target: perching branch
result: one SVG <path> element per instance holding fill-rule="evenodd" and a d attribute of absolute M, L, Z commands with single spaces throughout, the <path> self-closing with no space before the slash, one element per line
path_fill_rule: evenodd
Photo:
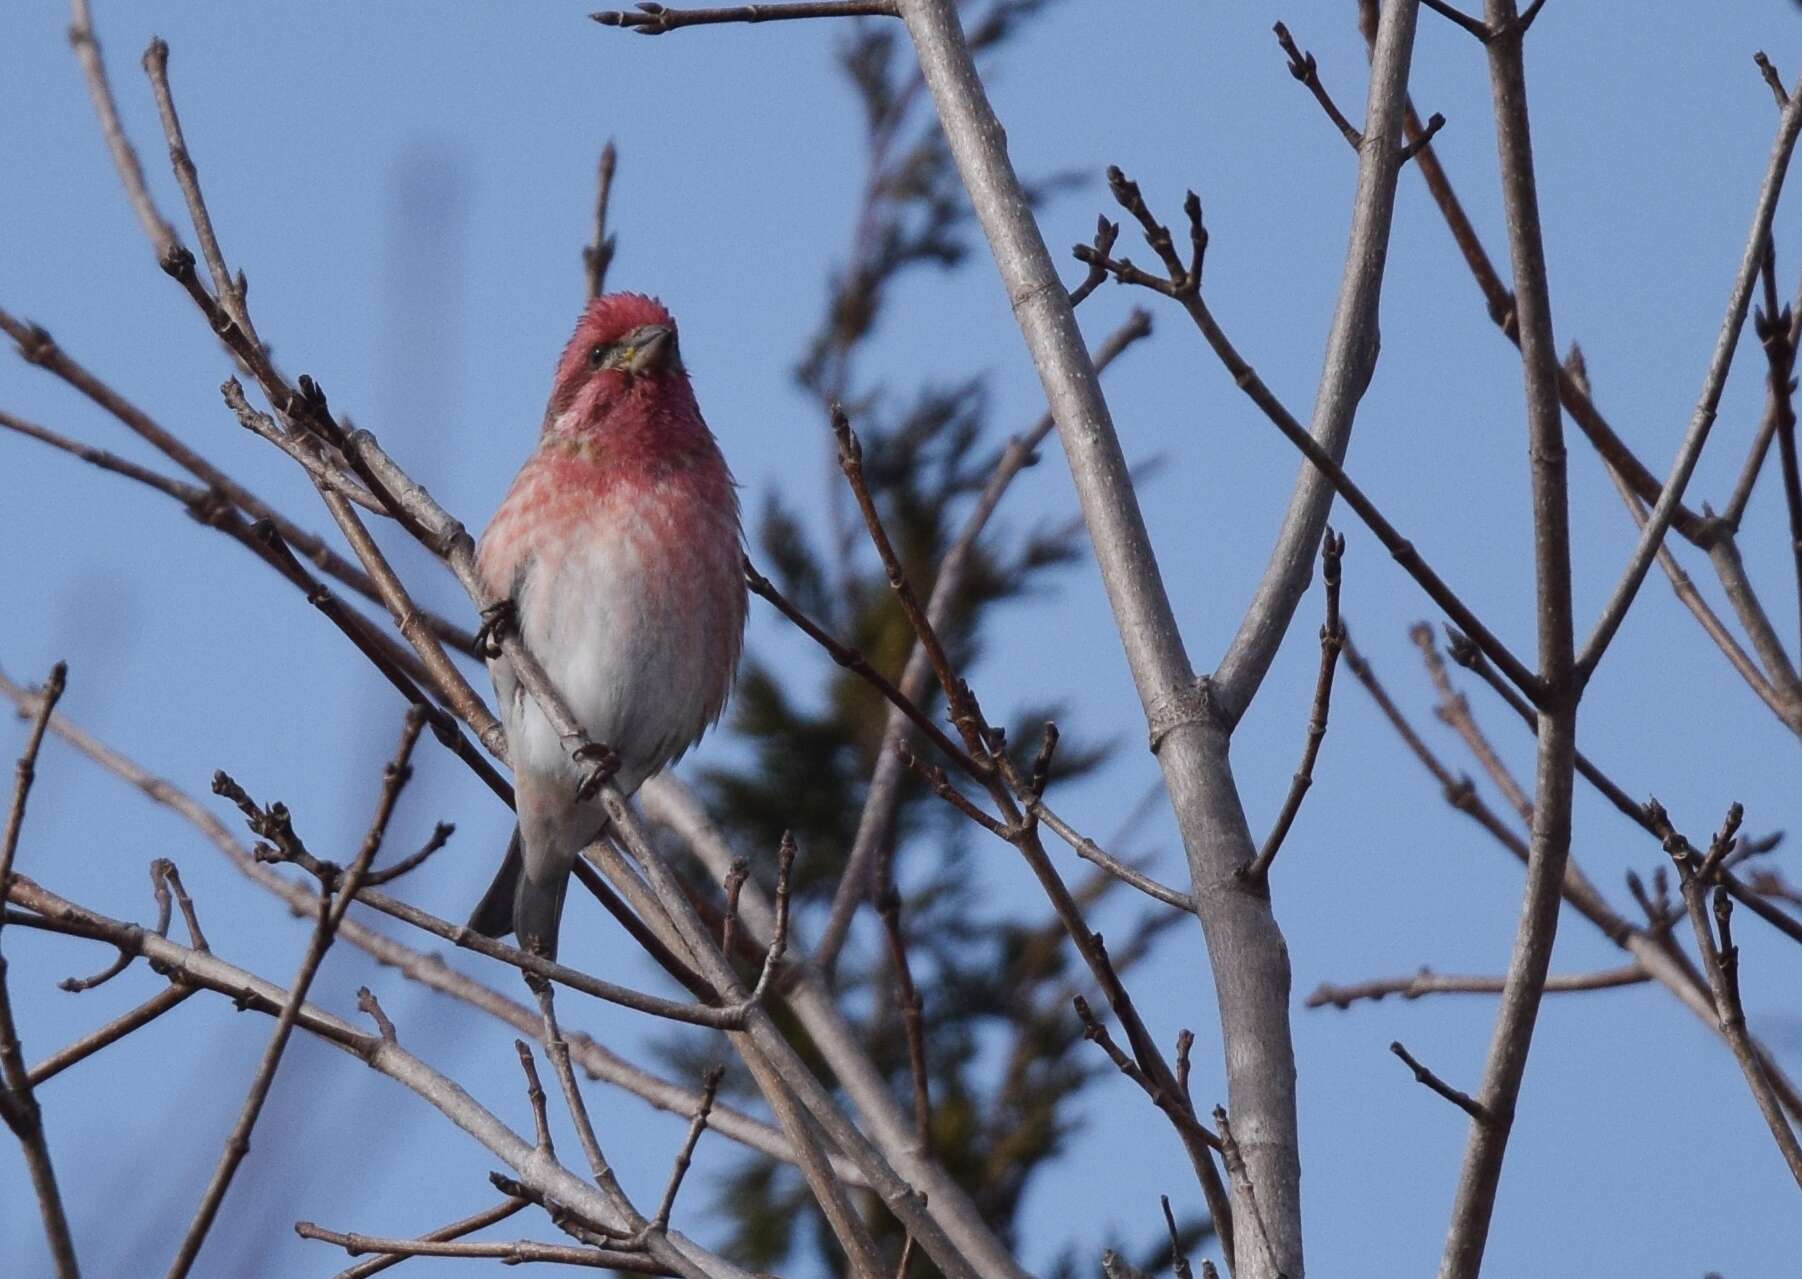
<path fill-rule="evenodd" d="M 294 1024 L 406 1087 L 434 1107 L 515 1172 L 523 1183 L 539 1195 L 611 1228 L 623 1228 L 595 1187 L 544 1157 L 462 1089 L 403 1047 L 389 1026 L 383 1034 L 368 1034 L 309 1003 L 300 1003 L 294 1016 Z M 81 907 L 19 876 L 7 892 L 7 900 L 24 908 L 29 925 L 130 948 L 194 986 L 222 994 L 247 1009 L 278 1017 L 290 1001 L 291 993 L 219 958 Z M 669 1239 L 711 1279 L 753 1279 L 747 1272 L 673 1232 Z"/>
<path fill-rule="evenodd" d="M 165 779 L 150 774 L 71 724 L 63 715 L 50 720 L 50 730 L 99 765 L 193 824 L 238 870 L 282 900 L 294 915 L 307 915 L 315 909 L 314 896 L 258 861 L 207 808 Z M 497 1018 L 516 1032 L 536 1038 L 542 1034 L 541 1014 L 450 968 L 439 956 L 408 947 L 347 917 L 339 926 L 339 936 L 410 978 Z M 692 1114 L 700 1094 L 647 1073 L 602 1047 L 586 1034 L 570 1037 L 572 1058 L 590 1075 L 634 1094 L 659 1109 L 683 1115 Z M 722 1134 L 770 1156 L 792 1162 L 794 1154 L 780 1133 L 732 1108 L 715 1105 L 711 1125 Z M 37 705 L 36 696 L 0 675 L 0 693 L 26 711 Z M 848 1161 L 835 1164 L 839 1176 L 851 1185 L 863 1185 L 861 1174 Z M 367 887 L 358 900 L 368 905 Z M 455 933 L 455 926 L 443 924 L 446 933 Z"/>

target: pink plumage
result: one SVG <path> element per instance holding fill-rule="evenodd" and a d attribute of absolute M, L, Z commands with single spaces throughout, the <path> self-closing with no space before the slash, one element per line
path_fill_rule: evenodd
<path fill-rule="evenodd" d="M 519 632 L 592 740 L 611 746 L 620 759 L 615 781 L 627 795 L 692 745 L 722 713 L 738 661 L 746 610 L 738 505 L 732 476 L 702 416 L 680 357 L 674 322 L 659 301 L 634 294 L 612 294 L 590 302 L 559 362 L 538 445 L 525 463 L 482 538 L 477 563 L 489 593 L 513 601 Z M 598 803 L 577 800 L 582 771 L 503 657 L 489 663 L 515 771 L 519 830 L 500 873 L 472 917 L 471 926 L 496 937 L 514 930 L 523 946 L 554 954 L 564 889 L 575 858 L 606 824 Z"/>

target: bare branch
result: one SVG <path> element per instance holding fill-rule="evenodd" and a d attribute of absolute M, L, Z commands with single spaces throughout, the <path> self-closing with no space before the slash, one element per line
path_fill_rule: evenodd
<path fill-rule="evenodd" d="M 799 0 L 795 2 L 756 4 L 724 8 L 680 10 L 645 0 L 632 11 L 604 11 L 591 14 L 591 19 L 602 25 L 631 30 L 644 35 L 658 35 L 684 27 L 728 23 L 750 23 L 785 20 L 873 16 L 894 17 L 898 15 L 893 0 Z"/>
<path fill-rule="evenodd" d="M 0 953 L 0 1086 L 0 1116 L 19 1140 L 40 1213 L 50 1256 L 59 1279 L 77 1279 L 79 1270 L 72 1237 L 56 1179 L 32 1074 L 27 1070 L 10 1000 L 6 958 Z M 37 758 L 55 707 L 66 686 L 67 665 L 60 661 L 54 665 L 37 699 L 24 748 L 15 765 L 15 779 L 3 833 L 0 837 L 0 894 L 9 896 L 15 878 L 13 869 L 28 800 L 34 782 Z M 121 947 L 121 960 L 128 958 Z"/>
<path fill-rule="evenodd" d="M 1724 858 L 1740 821 L 1741 807 L 1734 803 L 1706 855 L 1702 858 L 1672 826 L 1661 805 L 1654 801 L 1647 805 L 1647 816 L 1661 830 L 1664 847 L 1675 862 L 1684 899 L 1712 994 L 1720 1029 L 1730 1045 L 1757 1105 L 1795 1180 L 1802 1187 L 1802 1146 L 1781 1105 L 1763 1059 L 1748 1032 L 1738 986 L 1738 950 L 1731 938 L 1730 923 L 1732 900 L 1724 887 L 1714 890 L 1714 923 L 1720 934 L 1718 945 L 1709 921 L 1706 902 L 1709 879 Z"/>
<path fill-rule="evenodd" d="M 172 983 L 140 1005 L 46 1058 L 28 1071 L 30 1082 L 34 1087 L 140 1028 L 186 1000 L 195 993 L 194 988 Z"/>
<path fill-rule="evenodd" d="M 302 1003 L 294 1018 L 295 1024 L 401 1084 L 433 1106 L 513 1170 L 532 1192 L 611 1228 L 624 1228 L 597 1189 L 558 1165 L 540 1157 L 534 1147 L 514 1133 L 461 1088 L 402 1047 L 388 1025 L 382 1034 L 369 1035 L 311 1004 Z M 33 924 L 135 950 L 187 984 L 221 993 L 246 1009 L 278 1017 L 291 1000 L 289 992 L 209 953 L 195 950 L 136 926 L 90 911 L 17 875 L 6 898 L 26 909 Z M 746 1271 L 672 1232 L 670 1242 L 710 1279 L 753 1279 Z"/>
<path fill-rule="evenodd" d="M 1027 811 L 1050 828 L 1084 859 L 1101 868 L 1111 875 L 1155 900 L 1179 910 L 1192 911 L 1194 907 L 1192 898 L 1154 879 L 1110 854 L 1092 839 L 1081 834 L 1041 802 L 1035 801 L 1027 805 Z"/>
<path fill-rule="evenodd" d="M 1464 13 L 1446 0 L 1421 0 L 1422 4 L 1429 9 L 1447 19 L 1478 39 L 1480 43 L 1488 44 L 1495 34 L 1489 25 Z"/>
<path fill-rule="evenodd" d="M 911 717 L 892 701 L 883 739 L 856 832 L 829 915 L 813 951 L 813 962 L 830 978 L 858 906 L 867 899 L 869 875 L 879 850 L 889 840 L 904 764 L 894 745 L 906 739 Z M 998 457 L 990 476 L 936 570 L 925 614 L 933 627 L 942 628 L 950 620 L 952 604 L 961 589 L 978 540 L 1014 479 L 1036 460 L 1040 446 L 1055 427 L 1049 411 L 1028 431 L 1011 439 Z M 1150 313 L 1137 309 L 1092 352 L 1098 375 L 1124 351 L 1151 333 Z M 898 684 L 901 695 L 914 704 L 924 695 L 931 666 L 925 647 L 915 639 Z"/>
<path fill-rule="evenodd" d="M 1261 1137 L 1250 1152 L 1266 1205 L 1277 1221 L 1278 1252 L 1241 1270 L 1242 1279 L 1284 1271 L 1301 1272 L 1299 1172 L 1284 946 L 1267 902 L 1249 893 L 1211 890 L 1253 855 L 1226 754 L 1226 725 L 1231 722 L 1199 685 L 1170 608 L 1116 432 L 1061 284 L 1028 207 L 950 0 L 900 0 L 900 9 L 955 161 L 985 234 L 1053 411 L 1160 766 L 1165 774 L 1197 887 L 1196 910 L 1218 972 L 1230 963 L 1234 981 L 1219 984 L 1230 1096 L 1235 1112 L 1249 1117 Z M 1341 370 L 1323 381 L 1323 421 L 1346 427 L 1374 354 L 1374 304 L 1387 219 L 1379 217 L 1384 233 L 1374 235 L 1375 267 L 1352 272 L 1330 343 L 1329 367 Z M 1252 669 L 1264 669 L 1292 613 L 1324 524 L 1331 487 L 1305 473 L 1279 543 L 1277 604 L 1264 607 Z M 1378 137 L 1396 131 L 1416 8 L 1404 0 L 1389 7 L 1381 75 L 1375 76 L 1366 132 Z M 1381 197 L 1358 205 L 1361 214 L 1393 199 L 1393 172 L 1379 177 L 1382 143 L 1360 156 L 1360 189 Z M 1256 678 L 1232 681 L 1247 702 Z M 1336 451 L 1344 442 L 1322 425 Z"/>
<path fill-rule="evenodd" d="M 407 714 L 399 745 L 384 774 L 384 785 L 367 835 L 348 869 L 335 883 L 321 882 L 317 925 L 239 1115 L 227 1140 L 225 1148 L 168 1272 L 169 1279 L 179 1279 L 190 1272 L 238 1168 L 250 1147 L 250 1139 L 310 987 L 350 903 L 355 897 L 380 843 L 399 793 L 410 773 L 410 759 L 423 725 L 423 716 L 411 711 Z"/>
<path fill-rule="evenodd" d="M 1668 545 L 1660 545 L 1657 560 L 1669 580 L 1674 594 L 1690 611 L 1704 631 L 1753 690 L 1780 719 L 1788 719 L 1790 712 L 1783 699 L 1700 594 Z M 1643 528 L 1646 521 L 1644 504 L 1623 475 L 1604 461 L 1609 477 L 1637 526 Z M 1565 372 L 1587 396 L 1592 394 L 1582 353 L 1574 342 L 1567 353 L 1564 365 Z M 1774 413 L 1767 412 L 1767 424 L 1774 424 Z M 1725 516 L 1722 521 L 1730 525 L 1733 521 Z"/>
<path fill-rule="evenodd" d="M 498 1260 L 507 1265 L 542 1262 L 644 1275 L 672 1275 L 678 1272 L 642 1253 L 553 1244 L 523 1240 L 508 1242 L 456 1242 L 449 1240 L 391 1238 L 333 1231 L 304 1220 L 295 1224 L 295 1232 L 301 1237 L 340 1246 L 353 1257 L 367 1253 L 382 1253 L 388 1266 L 410 1257 L 423 1256 Z M 376 1270 L 353 1268 L 340 1276 L 372 1274 Z M 516 1201 L 505 1215 L 510 1215 L 524 1204 Z"/>
<path fill-rule="evenodd" d="M 869 663 L 860 651 L 841 644 L 785 597 L 769 580 L 756 570 L 747 558 L 743 566 L 749 590 L 774 605 L 783 615 L 828 652 L 835 662 L 861 676 L 879 690 L 889 702 L 927 736 L 935 746 L 969 775 L 981 779 L 989 774 L 987 766 L 979 763 L 953 742 L 912 698 L 906 696 Z"/>
<path fill-rule="evenodd" d="M 1327 526 L 1321 548 L 1322 574 L 1325 590 L 1325 620 L 1320 631 L 1321 656 L 1302 757 L 1281 810 L 1255 860 L 1239 873 L 1253 882 L 1267 882 L 1269 869 L 1292 825 L 1312 781 L 1313 768 L 1326 732 L 1331 694 L 1338 659 L 1346 638 L 1340 615 L 1339 601 L 1344 538 Z"/>
<path fill-rule="evenodd" d="M 1481 1124 L 1486 1124 L 1491 1120 L 1485 1107 L 1467 1094 L 1450 1086 L 1411 1055 L 1398 1040 L 1390 1044 L 1390 1051 L 1406 1064 L 1412 1071 L 1417 1081 L 1463 1110 Z"/>
<path fill-rule="evenodd" d="M 449 1242 L 509 1218 L 527 1206 L 527 1200 L 509 1197 L 495 1206 L 425 1234 L 417 1240 L 392 1241 L 398 1243 L 422 1243 L 427 1244 Z M 370 1261 L 357 1264 L 339 1273 L 333 1279 L 364 1279 L 397 1265 L 409 1255 L 416 1255 L 395 1249 Z M 300 1225 L 309 1223 L 297 1223 L 297 1234 Z"/>
<path fill-rule="evenodd" d="M 245 288 L 243 278 L 234 279 L 226 264 L 199 185 L 197 172 L 183 134 L 167 74 L 169 46 L 159 37 L 152 39 L 142 59 L 142 65 L 150 82 L 169 149 L 171 165 L 189 211 L 216 295 L 225 311 L 254 342 L 256 336 L 245 305 Z"/>
<path fill-rule="evenodd" d="M 17 343 L 20 357 L 66 382 L 205 485 L 205 492 L 217 491 L 252 519 L 270 521 L 282 539 L 316 567 L 366 598 L 379 603 L 381 597 L 367 574 L 337 553 L 317 535 L 294 524 L 199 454 L 72 358 L 41 328 L 19 320 L 0 308 L 0 328 Z M 433 614 L 421 614 L 434 634 L 461 653 L 474 654 L 474 635 Z M 195 509 L 192 490 L 171 488 L 172 481 L 155 482 L 133 465 L 118 467 L 96 461 L 100 465 L 157 488 L 186 503 L 198 517 L 204 513 Z M 48 432 L 34 436 L 94 462 L 84 447 L 47 438 Z"/>
<path fill-rule="evenodd" d="M 1778 72 L 1765 53 L 1761 50 L 1754 53 L 1754 60 L 1760 71 L 1761 75 L 1772 92 L 1777 106 L 1780 111 L 1787 107 L 1789 95 Z"/>
<path fill-rule="evenodd" d="M 173 230 L 157 209 L 148 191 L 137 155 L 123 131 L 98 41 L 95 35 L 87 0 L 71 0 L 72 15 L 68 38 L 82 72 L 104 139 L 123 184 L 130 205 L 159 258 L 176 242 Z"/>
<path fill-rule="evenodd" d="M 602 148 L 598 165 L 594 239 L 592 244 L 584 247 L 582 252 L 589 298 L 599 297 L 605 290 L 606 276 L 615 254 L 617 236 L 608 232 L 608 208 L 612 183 L 617 163 L 617 151 L 613 140 L 609 139 Z"/>
<path fill-rule="evenodd" d="M 1328 117 L 1355 152 L 1362 148 L 1363 136 L 1342 113 L 1329 95 L 1319 77 L 1314 56 L 1299 49 L 1284 23 L 1278 21 L 1273 29 L 1278 42 L 1289 60 L 1288 69 L 1293 77 L 1310 91 Z"/>
<path fill-rule="evenodd" d="M 313 896 L 258 862 L 204 806 L 166 780 L 150 774 L 72 725 L 64 716 L 53 716 L 49 728 L 83 754 L 194 825 L 237 869 L 285 902 L 293 914 L 308 914 L 315 908 Z M 439 956 L 414 949 L 347 918 L 339 926 L 339 936 L 410 978 L 496 1017 L 515 1031 L 536 1038 L 542 1034 L 541 1014 L 450 968 Z M 570 1037 L 572 1057 L 590 1076 L 626 1090 L 661 1110 L 684 1115 L 692 1115 L 700 1094 L 652 1075 L 602 1047 L 586 1034 Z M 793 1163 L 796 1154 L 780 1132 L 732 1108 L 715 1104 L 711 1125 L 724 1135 L 772 1157 Z M 0 692 L 19 707 L 28 709 L 36 704 L 35 695 L 0 676 Z M 835 1163 L 837 1174 L 850 1185 L 864 1185 L 862 1173 L 842 1158 Z"/>
<path fill-rule="evenodd" d="M 1084 1029 L 1084 1037 L 1099 1046 L 1119 1071 L 1139 1087 L 1171 1120 L 1174 1125 L 1216 1150 L 1221 1148 L 1221 1138 L 1200 1123 L 1185 1095 L 1179 1091 L 1174 1093 L 1149 1077 L 1141 1068 L 1118 1047 L 1105 1027 L 1095 1016 L 1086 999 L 1076 995 L 1073 1006 Z"/>
<path fill-rule="evenodd" d="M 1392 994 L 1411 1000 L 1438 993 L 1500 994 L 1506 981 L 1503 976 L 1466 976 L 1437 974 L 1423 968 L 1411 977 L 1373 980 L 1345 985 L 1321 984 L 1306 1000 L 1306 1007 L 1316 1008 L 1330 1005 L 1342 1010 L 1361 1000 L 1379 1001 Z M 1648 982 L 1651 978 L 1644 967 L 1636 963 L 1592 973 L 1548 976 L 1544 993 L 1571 993 L 1615 988 Z"/>
<path fill-rule="evenodd" d="M 1409 635 L 1419 648 L 1430 678 L 1440 698 L 1435 708 L 1436 716 L 1457 734 L 1523 821 L 1530 826 L 1533 819 L 1533 802 L 1501 759 L 1471 713 L 1467 698 L 1452 685 L 1434 640 L 1433 630 L 1428 624 L 1421 622 L 1409 627 Z"/>
<path fill-rule="evenodd" d="M 1753 215 L 1752 226 L 1698 403 L 1663 489 L 1653 508 L 1623 575 L 1603 609 L 1577 660 L 1576 669 L 1580 681 L 1593 671 L 1627 613 L 1673 517 L 1676 507 L 1707 441 L 1760 268 L 1768 248 L 1771 223 L 1798 135 L 1802 133 L 1802 99 L 1793 99 L 1784 111 Z"/>
<path fill-rule="evenodd" d="M 682 1146 L 674 1162 L 655 1217 L 648 1228 L 661 1232 L 668 1228 L 675 1201 L 687 1172 L 698 1141 L 707 1124 L 724 1072 L 724 1067 L 714 1066 L 704 1076 L 700 1101 L 693 1116 Z"/>

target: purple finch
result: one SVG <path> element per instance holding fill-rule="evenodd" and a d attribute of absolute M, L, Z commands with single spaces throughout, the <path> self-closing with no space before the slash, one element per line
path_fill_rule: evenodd
<path fill-rule="evenodd" d="M 700 411 L 679 353 L 675 324 L 659 301 L 634 294 L 611 294 L 589 303 L 558 365 L 539 440 L 482 538 L 477 561 L 487 591 L 512 605 L 509 618 L 592 741 L 612 748 L 618 764 L 613 780 L 626 795 L 683 753 L 719 718 L 733 682 L 747 610 L 735 482 Z M 598 801 L 579 798 L 585 772 L 502 655 L 489 662 L 515 774 L 518 828 L 500 871 L 469 923 L 491 937 L 514 931 L 523 947 L 554 956 L 565 889 L 575 858 L 607 825 Z"/>

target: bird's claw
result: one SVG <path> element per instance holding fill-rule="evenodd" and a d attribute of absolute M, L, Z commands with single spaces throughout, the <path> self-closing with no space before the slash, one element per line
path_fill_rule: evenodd
<path fill-rule="evenodd" d="M 619 757 L 610 747 L 600 743 L 588 743 L 572 751 L 572 758 L 578 762 L 590 765 L 578 786 L 577 799 L 584 802 L 594 799 L 601 787 L 616 774 L 620 765 Z"/>
<path fill-rule="evenodd" d="M 482 622 L 475 634 L 475 646 L 478 654 L 487 659 L 499 658 L 503 653 L 498 640 L 510 634 L 517 634 L 518 616 L 516 604 L 511 598 L 503 598 L 482 611 Z"/>

